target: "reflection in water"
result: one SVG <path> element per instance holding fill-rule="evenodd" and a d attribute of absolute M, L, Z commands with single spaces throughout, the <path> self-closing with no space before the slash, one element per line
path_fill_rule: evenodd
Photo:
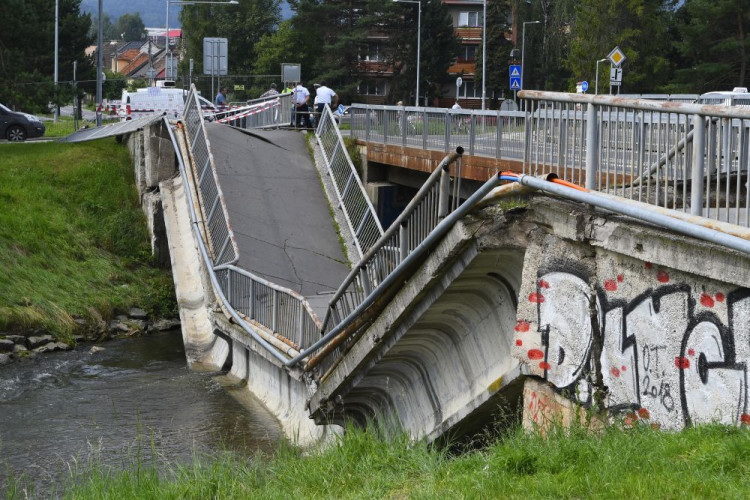
<path fill-rule="evenodd" d="M 90 354 L 90 346 L 83 346 L 71 352 L 48 354 L 0 368 L 0 492 L 9 477 L 23 475 L 43 490 L 67 475 L 69 463 L 85 464 L 92 459 L 101 465 L 124 467 L 138 458 L 145 464 L 159 463 L 163 465 L 191 461 L 193 456 L 225 450 L 249 456 L 257 451 L 274 451 L 281 436 L 278 422 L 257 401 L 243 396 L 241 404 L 230 396 L 218 382 L 225 378 L 192 372 L 187 367 L 180 333 L 176 331 L 137 339 L 118 340 L 103 344 L 104 350 Z"/>

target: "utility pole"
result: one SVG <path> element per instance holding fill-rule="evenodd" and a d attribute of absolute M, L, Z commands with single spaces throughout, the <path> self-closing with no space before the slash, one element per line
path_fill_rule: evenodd
<path fill-rule="evenodd" d="M 98 50 L 97 63 L 96 112 L 96 122 L 97 126 L 101 126 L 102 122 L 101 108 L 102 102 L 102 79 L 103 57 L 102 51 L 103 45 L 103 0 L 98 0 Z"/>
<path fill-rule="evenodd" d="M 54 51 L 54 78 L 55 100 L 57 100 L 58 70 L 58 61 L 59 39 L 59 0 L 55 0 L 55 10 Z M 54 122 L 57 122 L 58 117 L 59 113 L 59 107 L 56 101 L 55 103 L 54 110 Z"/>
<path fill-rule="evenodd" d="M 73 66 L 73 112 L 74 130 L 78 130 L 78 104 L 77 83 L 76 79 L 77 67 L 77 61 L 73 61 Z"/>

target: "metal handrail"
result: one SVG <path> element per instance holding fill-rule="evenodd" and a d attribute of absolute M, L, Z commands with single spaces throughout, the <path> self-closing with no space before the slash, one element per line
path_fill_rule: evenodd
<path fill-rule="evenodd" d="M 329 107 L 325 106 L 321 120 L 315 132 L 316 138 L 321 150 L 325 166 L 333 182 L 335 192 L 354 240 L 360 258 L 374 245 L 383 234 L 383 230 L 380 221 L 351 160 L 340 132 Z"/>
<path fill-rule="evenodd" d="M 210 250 L 216 264 L 236 263 L 239 257 L 239 251 L 235 236 L 230 223 L 222 189 L 219 183 L 205 123 L 196 88 L 192 84 L 184 109 L 184 123 L 188 133 L 188 139 L 189 151 L 192 157 L 201 200 L 200 208 L 204 211 L 209 210 L 204 215 L 206 230 L 210 237 Z"/>

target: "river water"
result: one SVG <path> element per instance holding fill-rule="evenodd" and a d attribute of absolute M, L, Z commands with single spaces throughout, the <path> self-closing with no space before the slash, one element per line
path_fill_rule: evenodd
<path fill-rule="evenodd" d="M 39 493 L 56 489 L 70 477 L 70 469 L 84 469 L 89 462 L 121 469 L 137 461 L 150 466 L 156 460 L 162 470 L 169 465 L 191 462 L 194 456 L 229 451 L 249 458 L 259 451 L 271 452 L 277 448 L 282 435 L 278 423 L 246 390 L 229 386 L 225 376 L 190 371 L 187 367 L 180 331 L 174 331 L 146 337 L 111 341 L 100 345 L 104 350 L 91 353 L 91 345 L 81 346 L 72 351 L 47 354 L 28 360 L 0 367 L 0 493 L 7 487 L 8 479 L 22 477 Z"/>

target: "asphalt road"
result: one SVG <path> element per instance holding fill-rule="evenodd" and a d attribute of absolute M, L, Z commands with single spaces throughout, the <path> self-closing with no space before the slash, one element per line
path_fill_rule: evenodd
<path fill-rule="evenodd" d="M 220 183 L 225 196 L 231 224 L 238 243 L 240 254 L 238 265 L 277 284 L 296 290 L 306 297 L 319 314 L 324 313 L 331 292 L 336 290 L 349 271 L 317 172 L 308 153 L 303 133 L 292 131 L 242 131 L 218 124 L 207 123 L 208 133 Z"/>

